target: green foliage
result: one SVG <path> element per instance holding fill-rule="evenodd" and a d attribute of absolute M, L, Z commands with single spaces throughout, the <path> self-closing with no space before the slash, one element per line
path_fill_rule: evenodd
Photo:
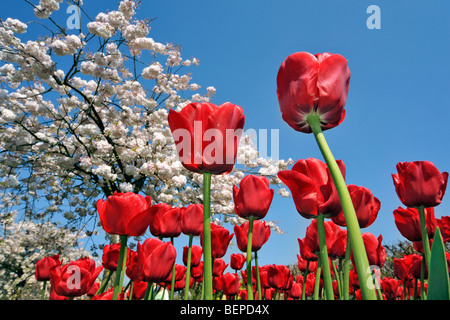
<path fill-rule="evenodd" d="M 450 300 L 450 288 L 446 256 L 445 249 L 440 232 L 439 228 L 437 228 L 434 236 L 434 240 L 432 245 L 430 263 L 429 274 L 428 291 L 427 300 Z"/>

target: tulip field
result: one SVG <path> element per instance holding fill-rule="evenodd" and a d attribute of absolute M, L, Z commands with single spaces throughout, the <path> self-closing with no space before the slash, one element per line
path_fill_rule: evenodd
<path fill-rule="evenodd" d="M 46 199 L 54 205 L 69 203 L 81 218 L 90 217 L 89 223 L 96 222 L 105 238 L 97 256 L 90 252 L 66 251 L 75 241 L 50 249 L 50 244 L 41 242 L 22 273 L 29 273 L 37 289 L 27 300 L 175 300 L 184 302 L 181 314 L 212 314 L 214 310 L 190 308 L 188 302 L 214 300 L 261 302 L 250 311 L 262 315 L 269 312 L 264 302 L 283 300 L 301 306 L 302 300 L 450 300 L 449 266 L 450 214 L 435 218 L 435 209 L 445 201 L 448 173 L 430 160 L 408 161 L 401 159 L 392 170 L 390 188 L 402 205 L 393 211 L 395 226 L 412 251 L 392 259 L 392 275 L 385 272 L 388 254 L 382 235 L 376 236 L 365 230 L 379 218 L 381 203 L 368 187 L 346 183 L 347 168 L 344 160 L 334 158 L 335 149 L 327 135 L 345 122 L 347 97 L 351 89 L 351 73 L 348 59 L 339 53 L 308 53 L 299 48 L 284 58 L 274 79 L 280 117 L 297 136 L 313 140 L 322 157 L 306 157 L 278 167 L 272 177 L 238 168 L 237 163 L 244 142 L 243 129 L 253 113 L 233 102 L 212 103 L 213 88 L 204 96 L 185 100 L 176 92 L 186 90 L 191 76 L 179 76 L 175 70 L 197 64 L 196 59 L 182 60 L 178 47 L 156 42 L 146 35 L 150 32 L 147 22 L 133 20 L 137 4 L 130 0 L 122 0 L 117 10 L 100 14 L 88 24 L 88 34 L 70 36 L 63 27 L 46 40 L 21 42 L 18 35 L 27 31 L 27 25 L 13 18 L 3 19 L 0 27 L 1 81 L 15 83 L 0 93 L 1 172 L 4 184 L 17 189 L 23 183 L 40 199 Z M 263 265 L 259 255 L 274 229 L 268 213 L 276 195 L 274 180 L 289 191 L 291 212 L 299 215 L 308 225 L 304 233 L 298 232 L 298 251 L 292 255 L 296 265 L 286 265 L 276 261 Z M 56 245 L 77 230 L 88 231 L 87 224 L 65 212 L 64 217 L 72 223 L 63 236 L 47 235 Z M 50 19 L 61 1 L 40 1 L 33 11 L 41 19 Z M 167 57 L 165 66 L 157 61 L 147 63 L 140 74 L 136 70 L 142 51 Z M 3 297 L 16 297 L 16 289 L 30 280 L 19 277 L 15 283 L 0 288 Z M 7 168 L 29 168 L 30 178 L 16 183 Z M 13 242 L 20 229 L 7 229 L 8 223 L 0 242 Z M 217 221 L 215 214 L 225 212 L 235 220 L 231 226 Z M 27 212 L 29 198 L 21 197 L 20 191 L 13 202 Z M 69 68 L 63 72 L 52 62 L 53 56 L 63 57 Z M 174 242 L 182 235 L 188 239 L 182 250 L 176 249 Z M 147 92 L 139 82 L 143 79 L 155 82 L 155 87 Z M 48 93 L 56 94 L 58 103 L 53 104 L 41 97 Z M 88 44 L 101 43 L 98 51 L 88 51 Z M 241 312 L 228 305 L 226 312 Z M 238 252 L 229 255 L 232 244 Z M 33 222 L 44 218 L 35 216 Z"/>

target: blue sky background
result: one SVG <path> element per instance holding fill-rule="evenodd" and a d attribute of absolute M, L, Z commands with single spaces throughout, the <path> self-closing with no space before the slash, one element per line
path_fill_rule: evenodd
<path fill-rule="evenodd" d="M 442 171 L 450 171 L 449 127 L 450 115 L 448 96 L 450 90 L 449 69 L 450 44 L 448 16 L 450 2 L 443 0 L 423 1 L 349 0 L 291 1 L 237 0 L 219 1 L 184 0 L 154 1 L 143 0 L 137 15 L 140 18 L 155 18 L 149 36 L 160 42 L 173 42 L 182 45 L 184 58 L 191 56 L 199 58 L 200 66 L 191 69 L 194 81 L 204 88 L 211 85 L 218 90 L 212 102 L 218 104 L 229 101 L 242 106 L 246 116 L 245 129 L 279 129 L 280 143 L 279 148 L 280 158 L 297 160 L 311 157 L 322 158 L 313 136 L 294 131 L 281 118 L 276 93 L 276 76 L 280 65 L 287 56 L 298 51 L 339 53 L 348 59 L 351 72 L 350 88 L 346 106 L 347 116 L 340 126 L 324 133 L 336 159 L 344 160 L 347 168 L 347 183 L 366 186 L 381 200 L 381 209 L 374 225 L 362 230 L 383 236 L 383 243 L 391 243 L 402 238 L 395 225 L 392 212 L 401 204 L 395 192 L 391 176 L 400 161 L 430 160 Z M 275 220 L 284 231 L 284 235 L 273 234 L 259 254 L 260 264 L 295 264 L 299 252 L 297 238 L 303 238 L 310 221 L 299 216 L 291 199 L 275 195 L 267 220 Z M 34 18 L 27 3 L 19 1 L 2 2 L 1 18 L 14 17 L 26 21 Z M 94 18 L 99 11 L 116 10 L 118 1 L 102 0 L 91 1 L 85 0 L 84 9 Z M 381 10 L 381 30 L 369 30 L 365 24 L 370 15 L 365 11 L 369 5 L 378 5 Z M 450 214 L 450 195 L 446 195 L 441 206 L 436 208 L 436 217 Z M 64 18 L 66 5 L 64 2 L 56 16 Z M 225 259 L 228 263 L 229 253 L 238 252 L 237 247 L 231 247 Z M 187 246 L 187 239 L 181 238 L 177 242 Z"/>

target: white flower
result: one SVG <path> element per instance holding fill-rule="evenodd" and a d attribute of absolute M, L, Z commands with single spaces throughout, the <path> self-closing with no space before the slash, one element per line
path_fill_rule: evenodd
<path fill-rule="evenodd" d="M 0 107 L 0 123 L 7 123 L 15 120 L 16 118 L 16 116 L 14 112 L 3 107 Z"/>
<path fill-rule="evenodd" d="M 27 24 L 24 23 L 19 20 L 10 18 L 7 18 L 6 21 L 3 22 L 4 25 L 15 33 L 25 33 L 27 30 Z"/>
<path fill-rule="evenodd" d="M 143 69 L 142 73 L 142 77 L 145 79 L 155 79 L 162 73 L 163 69 L 161 65 L 157 62 L 150 66 Z"/>
<path fill-rule="evenodd" d="M 3 183 L 6 187 L 15 188 L 19 186 L 20 186 L 20 182 L 17 177 L 18 176 L 11 175 L 7 175 L 9 176 L 4 177 L 2 181 L 2 185 Z"/>
<path fill-rule="evenodd" d="M 114 35 L 115 31 L 114 27 L 107 23 L 95 21 L 87 23 L 87 26 L 90 32 L 101 37 L 105 39 L 111 38 Z"/>
<path fill-rule="evenodd" d="M 129 183 L 125 182 L 123 182 L 119 184 L 120 191 L 124 193 L 131 192 L 133 191 L 133 185 Z"/>

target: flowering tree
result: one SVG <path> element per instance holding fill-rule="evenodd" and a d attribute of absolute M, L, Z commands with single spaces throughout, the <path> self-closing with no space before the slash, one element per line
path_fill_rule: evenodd
<path fill-rule="evenodd" d="M 178 206 L 202 202 L 202 175 L 187 171 L 180 162 L 167 121 L 168 111 L 172 109 L 178 111 L 191 102 L 209 102 L 214 96 L 216 89 L 208 86 L 203 93 L 200 85 L 192 82 L 192 75 L 186 70 L 199 64 L 199 58 L 182 58 L 181 47 L 172 43 L 161 43 L 150 37 L 150 19 L 140 20 L 136 17 L 137 2 L 129 0 L 122 0 L 116 10 L 98 14 L 93 20 L 85 13 L 89 22 L 79 30 L 70 31 L 52 18 L 52 13 L 59 9 L 62 0 L 40 0 L 38 5 L 26 0 L 39 20 L 25 23 L 13 18 L 2 19 L 0 27 L 0 110 L 0 190 L 2 222 L 11 214 L 18 220 L 28 220 L 42 223 L 64 219 L 65 226 L 73 231 L 84 230 L 88 236 L 95 234 L 98 223 L 94 201 L 117 192 L 132 192 L 150 195 L 154 203 L 162 202 Z M 243 136 L 239 147 L 237 165 L 231 174 L 213 177 L 211 194 L 212 214 L 220 215 L 222 221 L 236 223 L 239 218 L 235 215 L 232 200 L 232 186 L 240 181 L 246 173 L 254 172 L 267 176 L 272 184 L 280 184 L 277 173 L 293 162 L 261 158 L 250 136 Z M 42 28 L 47 34 L 36 39 L 22 40 L 30 26 Z M 282 187 L 278 192 L 285 197 L 289 193 Z M 37 233 L 36 244 L 40 237 L 47 237 L 46 233 Z M 281 232 L 274 222 L 269 222 L 270 226 Z M 82 1 L 72 1 L 76 5 L 82 5 Z"/>

